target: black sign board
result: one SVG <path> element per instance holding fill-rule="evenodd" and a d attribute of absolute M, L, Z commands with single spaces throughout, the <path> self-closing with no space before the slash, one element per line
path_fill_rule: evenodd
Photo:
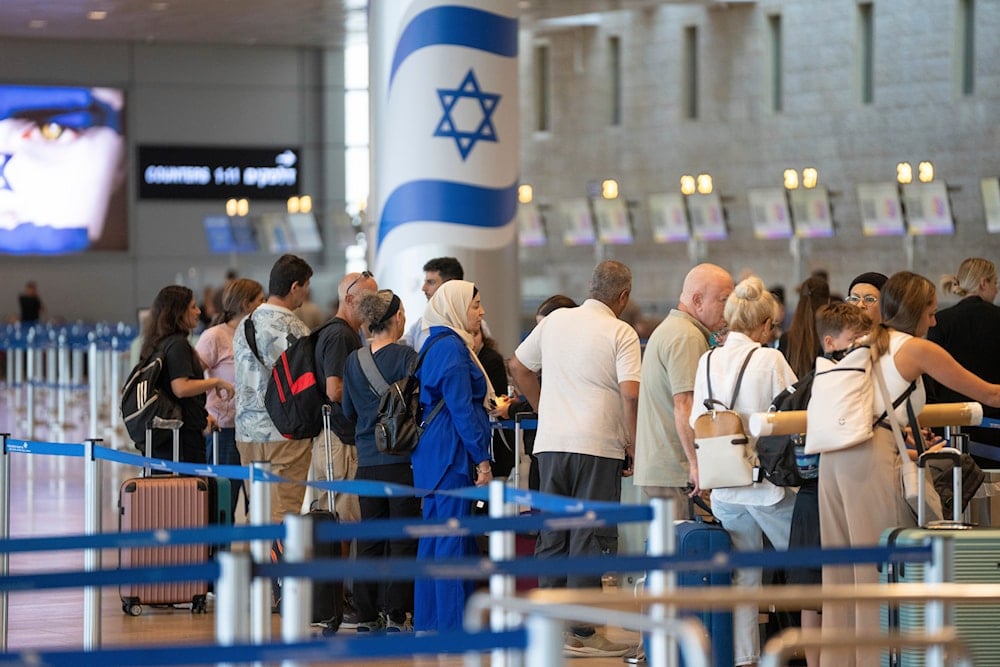
<path fill-rule="evenodd" d="M 154 146 L 138 146 L 138 195 L 140 199 L 208 199 L 223 200 L 235 197 L 253 199 L 283 200 L 300 194 L 299 161 L 299 149 L 286 147 L 251 148 Z"/>

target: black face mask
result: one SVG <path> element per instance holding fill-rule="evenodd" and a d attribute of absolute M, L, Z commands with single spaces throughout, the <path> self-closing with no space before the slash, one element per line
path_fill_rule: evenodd
<path fill-rule="evenodd" d="M 830 352 L 824 354 L 825 357 L 833 361 L 838 362 L 843 359 L 852 348 L 847 348 L 842 350 L 837 350 Z"/>

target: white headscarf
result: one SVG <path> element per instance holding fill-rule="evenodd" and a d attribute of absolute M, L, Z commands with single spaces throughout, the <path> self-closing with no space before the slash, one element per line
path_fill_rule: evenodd
<path fill-rule="evenodd" d="M 445 326 L 457 333 L 465 343 L 471 358 L 483 373 L 487 386 L 487 392 L 484 402 L 486 409 L 492 409 L 496 395 L 489 377 L 475 353 L 473 333 L 469 330 L 468 311 L 474 298 L 476 290 L 474 283 L 462 280 L 449 280 L 441 285 L 427 303 L 422 320 L 422 329 L 427 330 L 433 326 Z"/>

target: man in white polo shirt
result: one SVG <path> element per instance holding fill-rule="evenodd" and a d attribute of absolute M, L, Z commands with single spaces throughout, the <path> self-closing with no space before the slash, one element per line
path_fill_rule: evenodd
<path fill-rule="evenodd" d="M 556 310 L 545 318 L 519 346 L 510 362 L 510 371 L 522 393 L 540 415 L 534 450 L 539 466 L 541 491 L 588 500 L 621 501 L 621 477 L 631 475 L 641 368 L 641 351 L 638 337 L 633 328 L 618 318 L 629 300 L 632 283 L 631 269 L 616 261 L 604 261 L 593 270 L 588 299 L 579 307 Z M 617 553 L 617 526 L 563 531 L 541 531 L 535 553 L 539 558 L 588 556 Z M 596 633 L 592 626 L 574 626 L 565 638 L 565 653 L 576 656 L 623 656 L 630 648 Z M 540 577 L 542 587 L 600 588 L 601 576 Z M 544 369 L 544 386 L 537 375 Z"/>

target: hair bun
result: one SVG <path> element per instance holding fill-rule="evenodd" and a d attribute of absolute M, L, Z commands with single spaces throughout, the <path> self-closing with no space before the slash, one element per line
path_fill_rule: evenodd
<path fill-rule="evenodd" d="M 759 300 L 765 291 L 765 286 L 759 277 L 753 276 L 745 279 L 736 285 L 734 292 L 737 297 L 744 300 L 753 301 Z"/>

